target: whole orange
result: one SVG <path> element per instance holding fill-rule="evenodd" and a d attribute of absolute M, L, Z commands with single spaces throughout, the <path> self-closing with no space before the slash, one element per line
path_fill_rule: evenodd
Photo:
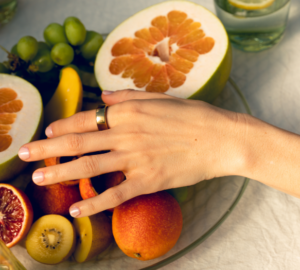
<path fill-rule="evenodd" d="M 182 228 L 182 215 L 180 207 L 178 203 L 171 195 L 164 191 L 139 196 L 125 202 L 114 209 L 112 220 L 113 235 L 118 246 L 127 256 L 141 260 L 150 260 L 161 256 L 168 252 L 176 243 L 180 235 Z"/>

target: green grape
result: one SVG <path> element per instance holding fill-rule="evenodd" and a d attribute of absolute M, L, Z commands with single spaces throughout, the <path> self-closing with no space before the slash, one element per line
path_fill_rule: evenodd
<path fill-rule="evenodd" d="M 15 44 L 11 49 L 10 53 L 11 52 L 13 54 L 17 55 L 18 56 L 17 48 L 17 44 Z"/>
<path fill-rule="evenodd" d="M 38 44 L 38 50 L 45 49 L 50 50 L 51 49 L 49 45 L 45 42 L 39 41 Z"/>
<path fill-rule="evenodd" d="M 0 73 L 8 73 L 6 74 L 10 73 L 10 70 L 6 68 L 6 66 L 2 63 L 0 63 Z"/>
<path fill-rule="evenodd" d="M 86 30 L 84 26 L 80 20 L 78 18 L 74 17 L 68 17 L 64 22 L 64 27 L 66 35 L 68 40 L 71 45 L 76 46 L 80 45 L 85 41 L 86 35 Z"/>
<path fill-rule="evenodd" d="M 63 26 L 57 23 L 51 23 L 45 28 L 44 33 L 44 38 L 47 44 L 51 47 L 58 43 L 68 43 Z"/>
<path fill-rule="evenodd" d="M 58 43 L 52 48 L 51 53 L 52 60 L 57 64 L 63 66 L 68 65 L 73 61 L 74 57 L 74 51 L 72 47 L 68 44 L 64 43 Z"/>
<path fill-rule="evenodd" d="M 17 45 L 17 48 L 18 56 L 25 61 L 28 61 L 33 59 L 37 53 L 38 51 L 38 44 L 37 40 L 33 37 L 29 36 L 25 36 L 20 39 Z"/>
<path fill-rule="evenodd" d="M 47 43 L 40 42 L 39 45 L 39 49 L 37 54 L 31 62 L 32 64 L 33 65 L 37 67 L 37 71 L 42 72 L 47 72 L 51 70 L 53 68 L 54 64 L 53 59 L 52 61 L 50 50 L 46 44 Z"/>
<path fill-rule="evenodd" d="M 62 74 L 62 70 L 65 68 L 69 67 L 74 69 L 78 74 L 79 76 L 80 74 L 79 68 L 75 65 L 71 64 L 66 66 L 65 66 L 60 70 L 59 79 L 61 79 Z"/>
<path fill-rule="evenodd" d="M 103 43 L 103 39 L 101 35 L 99 33 L 92 31 L 87 31 L 86 36 L 86 38 L 84 42 L 80 47 L 80 50 L 83 57 L 87 60 L 93 60 L 95 57 L 98 51 Z"/>

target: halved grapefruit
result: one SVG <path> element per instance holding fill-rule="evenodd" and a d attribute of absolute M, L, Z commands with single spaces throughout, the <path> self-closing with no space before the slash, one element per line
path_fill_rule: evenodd
<path fill-rule="evenodd" d="M 183 98 L 202 99 L 210 102 L 221 92 L 229 76 L 231 67 L 231 52 L 230 45 L 225 28 L 216 16 L 201 6 L 187 1 L 167 1 L 148 8 L 136 14 L 125 21 L 112 31 L 107 38 L 98 53 L 95 63 L 95 75 L 101 89 L 110 90 L 126 89 L 130 88 L 152 92 L 161 92 Z"/>
<path fill-rule="evenodd" d="M 29 230 L 32 223 L 33 217 L 33 211 L 31 203 L 25 193 L 17 188 L 11 185 L 7 184 L 0 184 L 0 239 L 5 243 L 7 247 L 11 247 L 18 243 L 22 239 L 24 238 Z"/>
<path fill-rule="evenodd" d="M 41 96 L 36 88 L 28 82 L 19 77 L 6 74 L 0 74 L 0 182 L 5 181 L 18 174 L 26 165 L 26 163 L 20 160 L 17 154 L 21 146 L 26 143 L 38 138 L 40 134 L 42 126 L 42 118 L 43 108 Z"/>

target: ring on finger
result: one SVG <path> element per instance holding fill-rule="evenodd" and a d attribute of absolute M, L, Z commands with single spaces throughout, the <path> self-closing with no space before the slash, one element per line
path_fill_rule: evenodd
<path fill-rule="evenodd" d="M 108 129 L 107 116 L 107 110 L 108 106 L 105 104 L 103 104 L 98 107 L 96 111 L 96 121 L 98 128 L 99 131 Z"/>

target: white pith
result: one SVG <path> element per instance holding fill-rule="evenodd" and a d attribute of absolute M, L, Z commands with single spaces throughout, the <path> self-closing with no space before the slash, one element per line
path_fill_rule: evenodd
<path fill-rule="evenodd" d="M 125 37 L 135 38 L 134 33 L 138 30 L 145 28 L 149 28 L 153 19 L 158 16 L 162 15 L 166 16 L 171 11 L 178 10 L 186 13 L 188 17 L 201 24 L 201 28 L 207 37 L 212 37 L 215 41 L 214 47 L 209 53 L 200 55 L 197 62 L 193 62 L 194 66 L 187 75 L 185 83 L 181 86 L 176 88 L 171 88 L 165 93 L 167 94 L 183 98 L 189 97 L 203 86 L 210 78 L 219 66 L 225 55 L 229 46 L 226 32 L 223 25 L 215 15 L 201 6 L 187 1 L 167 1 L 144 10 L 136 14 L 121 24 L 109 35 L 98 53 L 95 64 L 95 74 L 100 87 L 105 90 L 136 89 L 141 90 L 145 90 L 146 86 L 143 88 L 137 88 L 134 84 L 131 78 L 122 79 L 122 73 L 119 75 L 114 75 L 110 73 L 109 68 L 110 63 L 114 58 L 111 54 L 111 49 L 116 42 Z M 157 57 L 148 57 L 155 63 L 164 63 Z M 172 49 L 176 49 L 177 45 L 172 45 Z"/>
<path fill-rule="evenodd" d="M 23 103 L 22 111 L 16 112 L 17 116 L 14 123 L 10 125 L 12 129 L 7 133 L 12 136 L 13 140 L 9 148 L 2 152 L 0 152 L 0 164 L 1 164 L 15 156 L 22 145 L 30 141 L 34 135 L 38 127 L 41 118 L 42 110 L 42 101 L 39 92 L 31 84 L 24 80 L 16 76 L 0 74 L 0 88 L 9 88 L 13 90 L 18 94 L 16 99 L 20 99 Z"/>

